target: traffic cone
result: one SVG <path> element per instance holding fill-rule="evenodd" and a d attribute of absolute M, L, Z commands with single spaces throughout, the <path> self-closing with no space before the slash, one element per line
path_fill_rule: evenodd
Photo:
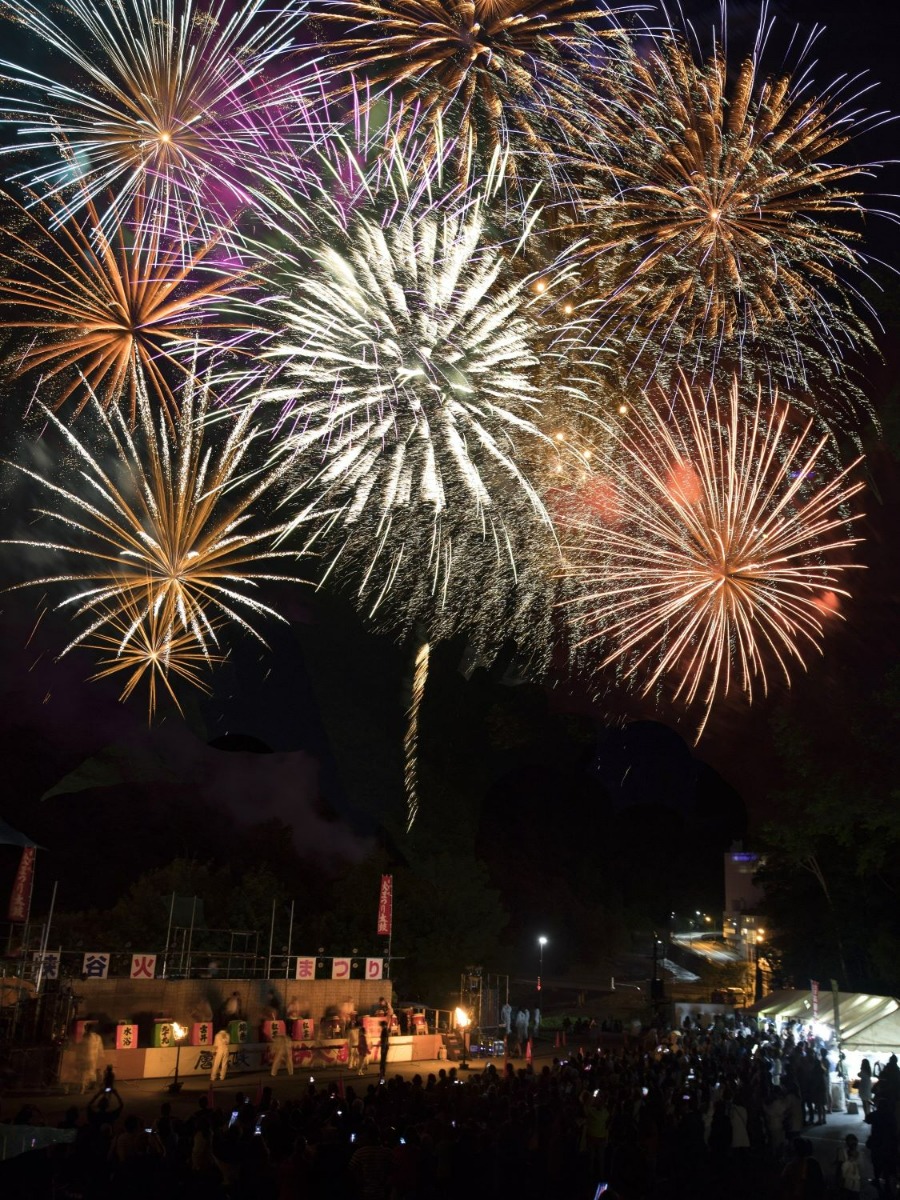
<path fill-rule="evenodd" d="M 529 1038 L 526 1044 L 526 1050 L 525 1055 L 526 1063 L 531 1065 L 533 1060 L 532 1046 L 532 1042 L 530 1038 Z"/>

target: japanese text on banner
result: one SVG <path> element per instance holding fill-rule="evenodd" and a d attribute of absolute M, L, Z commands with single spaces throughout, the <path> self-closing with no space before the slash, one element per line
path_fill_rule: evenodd
<path fill-rule="evenodd" d="M 377 935 L 390 936 L 392 925 L 392 875 L 382 875 L 381 882 L 378 911 L 377 930 Z"/>

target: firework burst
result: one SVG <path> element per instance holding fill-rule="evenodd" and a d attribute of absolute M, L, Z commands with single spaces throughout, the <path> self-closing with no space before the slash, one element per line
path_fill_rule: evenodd
<path fill-rule="evenodd" d="M 144 611 L 133 601 L 123 609 L 112 611 L 104 620 L 91 639 L 85 642 L 85 648 L 100 653 L 97 672 L 90 677 L 91 681 L 128 674 L 119 700 L 125 702 L 142 682 L 147 684 L 149 720 L 154 719 L 159 691 L 167 694 L 181 713 L 181 707 L 172 682 L 179 681 L 208 694 L 210 690 L 203 675 L 212 666 L 222 661 L 220 656 L 210 654 L 208 648 L 199 646 L 193 632 L 176 630 L 156 608 Z"/>
<path fill-rule="evenodd" d="M 808 424 L 800 433 L 791 433 L 786 408 L 759 392 L 753 405 L 742 413 L 736 378 L 726 402 L 700 395 L 684 380 L 671 404 L 664 398 L 635 409 L 623 423 L 604 469 L 614 497 L 606 511 L 568 521 L 567 572 L 576 590 L 569 613 L 582 644 L 596 641 L 604 655 L 602 666 L 621 660 L 628 678 L 643 679 L 644 695 L 669 676 L 676 678 L 675 697 L 690 705 L 699 700 L 703 707 L 698 736 L 717 697 L 726 695 L 736 681 L 751 701 L 756 680 L 765 692 L 772 662 L 788 681 L 791 662 L 802 663 L 804 650 L 820 645 L 826 596 L 848 595 L 839 582 L 850 565 L 847 552 L 858 540 L 848 534 L 848 503 L 864 486 L 848 477 L 853 468 L 832 470 L 823 451 L 828 439 L 814 440 Z"/>
<path fill-rule="evenodd" d="M 592 95 L 583 78 L 584 66 L 597 38 L 617 36 L 616 17 L 623 11 L 566 0 L 540 5 L 534 0 L 375 0 L 372 4 L 349 0 L 331 0 L 327 20 L 340 23 L 342 34 L 322 47 L 331 54 L 328 64 L 339 80 L 347 72 L 357 73 L 375 88 L 388 88 L 400 104 L 400 117 L 425 110 L 437 116 L 458 141 L 457 150 L 466 169 L 473 161 L 483 166 L 496 156 L 511 149 L 510 169 L 538 175 L 556 163 L 560 143 L 578 135 L 580 113 L 589 108 Z"/>
<path fill-rule="evenodd" d="M 285 295 L 272 310 L 281 328 L 267 354 L 280 365 L 261 397 L 281 409 L 281 446 L 294 458 L 298 481 L 295 524 L 308 530 L 307 549 L 319 548 L 329 561 L 328 571 L 349 572 L 370 616 L 397 585 L 405 628 L 444 607 L 453 570 L 472 571 L 471 553 L 505 563 L 515 574 L 513 526 L 549 526 L 549 519 L 527 472 L 531 454 L 546 453 L 552 442 L 537 429 L 543 398 L 534 373 L 539 364 L 543 294 L 534 292 L 534 278 L 511 269 L 508 254 L 485 237 L 479 206 L 460 212 L 426 208 L 425 215 L 402 214 L 385 228 L 362 214 L 354 216 L 340 250 L 329 244 L 310 249 L 316 268 L 298 273 L 292 260 L 276 265 Z"/>
<path fill-rule="evenodd" d="M 46 5 L 25 0 L 7 0 L 3 13 L 47 46 L 63 63 L 51 77 L 5 61 L 0 66 L 18 94 L 4 98 L 5 120 L 16 127 L 20 138 L 5 153 L 37 152 L 44 160 L 65 138 L 65 153 L 51 165 L 38 165 L 20 173 L 33 186 L 62 198 L 74 178 L 84 185 L 71 199 L 61 201 L 61 220 L 89 198 L 113 191 L 117 211 L 136 193 L 169 195 L 174 188 L 193 201 L 193 220 L 205 220 L 211 207 L 218 215 L 243 195 L 239 180 L 245 158 L 265 142 L 275 113 L 295 84 L 296 70 L 266 82 L 264 72 L 292 48 L 292 35 L 304 17 L 301 5 L 289 2 L 272 10 L 260 0 L 246 0 L 235 8 L 221 1 L 205 12 L 189 0 L 63 0 L 52 17 Z M 78 82 L 67 82 L 74 67 Z"/>
<path fill-rule="evenodd" d="M 238 337 L 238 328 L 220 313 L 224 299 L 241 285 L 237 269 L 216 262 L 217 238 L 197 243 L 186 251 L 180 237 L 166 228 L 166 208 L 149 217 L 140 197 L 131 206 L 129 218 L 107 237 L 92 199 L 85 200 L 88 225 L 71 220 L 51 235 L 35 214 L 16 205 L 19 226 L 6 229 L 9 249 L 0 249 L 0 305 L 11 314 L 5 328 L 26 330 L 35 337 L 18 358 L 18 372 L 41 371 L 42 381 L 58 382 L 57 407 L 79 392 L 78 412 L 93 392 L 106 406 L 124 400 L 133 420 L 142 376 L 171 413 L 178 406 L 165 369 L 171 368 L 183 379 L 186 372 L 175 352 L 208 344 L 211 334 L 219 340 Z M 40 201 L 39 212 L 47 217 L 50 208 Z"/>
<path fill-rule="evenodd" d="M 64 569 L 17 586 L 56 584 L 70 591 L 59 607 L 88 623 L 77 631 L 62 653 L 98 636 L 141 659 L 148 647 L 170 645 L 179 661 L 185 662 L 182 635 L 191 637 L 199 653 L 207 653 L 218 644 L 217 623 L 233 623 L 262 642 L 254 621 L 279 615 L 258 597 L 259 584 L 268 580 L 297 582 L 296 575 L 273 572 L 274 562 L 297 557 L 289 551 L 273 549 L 274 542 L 287 531 L 285 523 L 267 524 L 259 512 L 271 503 L 283 476 L 283 465 L 261 470 L 253 467 L 254 407 L 250 404 L 221 437 L 213 437 L 203 424 L 209 401 L 208 390 L 197 385 L 187 388 L 173 436 L 162 414 L 153 414 L 143 389 L 139 392 L 138 423 L 134 433 L 118 410 L 107 412 L 94 401 L 95 424 L 101 435 L 96 453 L 46 408 L 44 414 L 79 467 L 71 482 L 55 482 L 17 463 L 7 464 L 47 489 L 54 503 L 35 512 L 61 532 L 61 540 L 23 539 L 5 543 L 47 552 L 67 563 Z M 103 465 L 112 455 L 114 466 Z"/>
<path fill-rule="evenodd" d="M 870 342 L 868 330 L 856 312 L 854 282 L 865 270 L 857 229 L 863 217 L 862 182 L 876 165 L 837 161 L 837 152 L 881 115 L 861 117 L 852 84 L 837 85 L 830 96 L 811 95 L 805 74 L 764 77 L 759 62 L 766 40 L 762 29 L 755 54 L 732 73 L 719 44 L 705 61 L 698 61 L 689 45 L 673 32 L 662 33 L 644 54 L 622 49 L 603 74 L 609 98 L 597 117 L 592 151 L 579 159 L 576 172 L 583 251 L 597 267 L 595 309 L 620 328 L 635 327 L 636 339 L 679 351 L 684 367 L 693 353 L 698 372 L 708 372 L 725 346 L 736 344 L 749 354 L 753 338 L 795 346 L 799 334 L 838 361 L 847 348 Z M 803 345 L 793 351 L 794 375 L 802 374 Z"/>

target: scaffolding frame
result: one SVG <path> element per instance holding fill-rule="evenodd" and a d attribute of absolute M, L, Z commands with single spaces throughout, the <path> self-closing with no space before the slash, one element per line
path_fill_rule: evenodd
<path fill-rule="evenodd" d="M 460 1004 L 470 1015 L 473 1041 L 477 1037 L 479 1041 L 484 1030 L 496 1031 L 500 1026 L 500 1012 L 501 996 L 506 1004 L 509 999 L 509 976 L 487 972 L 480 966 L 468 966 L 461 973 L 459 994 Z"/>

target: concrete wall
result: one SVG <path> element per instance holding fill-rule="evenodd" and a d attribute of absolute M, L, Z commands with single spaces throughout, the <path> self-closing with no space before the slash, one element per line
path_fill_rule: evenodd
<path fill-rule="evenodd" d="M 118 1081 L 174 1077 L 177 1050 L 173 1047 L 163 1048 L 144 1047 L 127 1050 L 104 1049 L 96 1077 L 91 1075 L 88 1090 L 93 1092 L 106 1066 L 112 1066 Z M 293 1042 L 294 1070 L 320 1071 L 328 1068 L 347 1069 L 347 1040 L 330 1039 L 322 1042 Z M 435 1060 L 444 1040 L 438 1033 L 428 1035 L 391 1037 L 387 1063 Z M 272 1060 L 271 1044 L 253 1042 L 231 1046 L 227 1076 L 250 1072 L 269 1071 Z M 178 1057 L 179 1076 L 209 1076 L 214 1056 L 209 1049 L 184 1045 Z M 59 1081 L 67 1086 L 81 1086 L 83 1077 L 77 1046 L 69 1045 L 63 1051 Z M 379 1048 L 377 1044 L 372 1049 L 372 1064 L 378 1062 Z"/>
<path fill-rule="evenodd" d="M 288 1005 L 297 1002 L 301 1015 L 320 1020 L 330 1011 L 338 1010 L 348 1002 L 361 1014 L 365 1014 L 383 996 L 390 997 L 390 980 L 367 981 L 305 980 L 233 980 L 221 979 L 137 980 L 116 978 L 107 980 L 89 979 L 77 983 L 74 990 L 79 998 L 78 1019 L 92 1020 L 107 1045 L 114 1046 L 114 1026 L 121 1021 L 138 1023 L 141 1046 L 147 1046 L 154 1018 L 165 1017 L 189 1025 L 196 1020 L 212 1020 L 218 1029 L 224 1023 L 223 1006 L 234 991 L 241 998 L 242 1016 L 254 1032 L 268 1013 L 270 992 L 275 994 L 277 1006 L 282 1017 Z"/>

